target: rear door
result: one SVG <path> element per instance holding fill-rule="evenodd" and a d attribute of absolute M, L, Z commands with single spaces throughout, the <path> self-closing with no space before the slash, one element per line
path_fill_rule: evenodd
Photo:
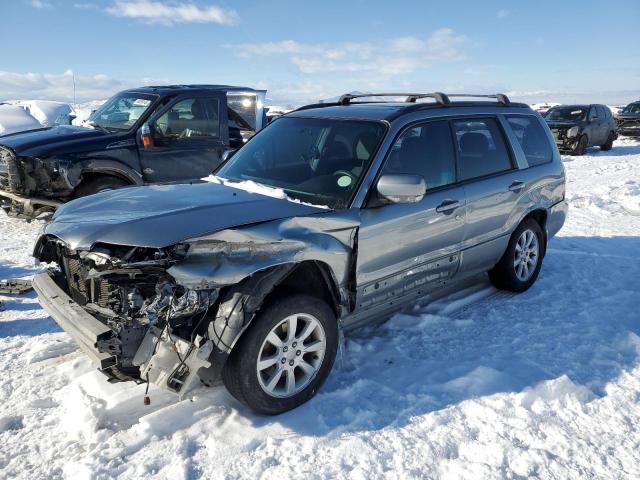
<path fill-rule="evenodd" d="M 485 117 L 463 118 L 452 120 L 458 163 L 458 175 L 463 185 L 466 199 L 466 222 L 462 241 L 463 249 L 461 267 L 464 272 L 482 271 L 492 267 L 499 260 L 508 242 L 508 230 L 509 220 L 521 196 L 526 190 L 526 183 L 520 171 L 516 167 L 515 156 L 508 146 L 503 129 L 498 117 Z"/>
<path fill-rule="evenodd" d="M 458 270 L 460 244 L 463 236 L 465 199 L 463 187 L 456 185 L 455 157 L 451 132 L 447 121 L 431 121 L 411 127 L 400 136 L 385 161 L 381 174 L 410 174 L 424 176 L 428 191 L 421 201 L 413 203 L 379 205 L 374 203 L 362 209 L 358 240 L 357 289 L 358 310 L 364 311 L 370 308 L 391 305 L 406 294 L 428 291 L 431 285 L 453 278 Z"/>
<path fill-rule="evenodd" d="M 182 95 L 150 119 L 149 124 L 153 142 L 151 148 L 139 145 L 142 170 L 145 181 L 150 183 L 194 180 L 208 175 L 221 163 L 223 153 L 228 142 L 228 133 L 226 128 L 226 98 L 223 92 L 203 95 Z"/>
<path fill-rule="evenodd" d="M 605 138 L 606 123 L 603 115 L 603 111 L 595 105 L 592 105 L 589 112 L 589 127 L 590 131 L 589 138 L 589 145 L 599 145 L 605 142 Z"/>

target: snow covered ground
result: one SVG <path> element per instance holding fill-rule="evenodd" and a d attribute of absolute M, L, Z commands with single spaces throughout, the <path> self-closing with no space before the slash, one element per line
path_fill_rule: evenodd
<path fill-rule="evenodd" d="M 195 389 L 182 400 L 152 389 L 150 406 L 142 405 L 144 386 L 107 383 L 62 331 L 40 309 L 33 293 L 22 298 L 0 297 L 6 308 L 0 315 L 0 478 L 289 478 L 526 478 L 640 478 L 640 142 L 620 139 L 609 153 L 590 148 L 586 157 L 564 157 L 568 180 L 569 219 L 559 236 L 551 241 L 539 280 L 526 294 L 514 295 L 500 292 L 482 282 L 442 299 L 350 336 L 327 383 L 313 400 L 294 411 L 274 418 L 259 417 L 233 400 L 223 387 Z M 27 277 L 37 270 L 28 254 L 41 224 L 17 221 L 0 214 L 0 277 Z"/>

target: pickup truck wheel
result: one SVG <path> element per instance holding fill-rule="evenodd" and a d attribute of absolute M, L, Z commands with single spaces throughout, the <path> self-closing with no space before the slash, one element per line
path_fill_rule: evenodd
<path fill-rule="evenodd" d="M 588 139 L 586 135 L 582 135 L 576 144 L 576 145 L 571 153 L 573 155 L 580 156 L 585 155 L 588 145 Z"/>
<path fill-rule="evenodd" d="M 260 312 L 233 350 L 222 372 L 223 381 L 228 391 L 238 400 L 261 414 L 274 415 L 293 409 L 310 399 L 318 390 L 327 377 L 334 363 L 338 345 L 338 332 L 336 319 L 330 307 L 323 301 L 310 295 L 296 294 L 276 301 Z"/>
<path fill-rule="evenodd" d="M 74 194 L 74 198 L 78 198 L 97 193 L 111 190 L 128 185 L 127 182 L 119 178 L 110 176 L 102 176 L 100 177 L 96 177 L 81 183 L 76 189 Z"/>
<path fill-rule="evenodd" d="M 544 249 L 543 245 L 544 239 L 542 230 L 538 222 L 532 219 L 525 219 L 518 227 L 512 235 L 504 255 L 495 267 L 489 271 L 489 277 L 494 286 L 501 289 L 516 292 L 525 292 L 537 279 L 542 263 Z"/>
<path fill-rule="evenodd" d="M 604 144 L 599 147 L 603 151 L 608 151 L 612 149 L 613 144 L 615 136 L 615 135 L 613 131 L 611 131 L 608 136 L 607 140 Z"/>

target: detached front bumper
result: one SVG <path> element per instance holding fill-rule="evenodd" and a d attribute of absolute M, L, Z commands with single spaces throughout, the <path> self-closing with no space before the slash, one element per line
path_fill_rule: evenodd
<path fill-rule="evenodd" d="M 0 200 L 3 200 L 0 207 L 8 213 L 15 212 L 15 215 L 30 218 L 32 218 L 46 211 L 54 210 L 63 204 L 62 202 L 50 199 L 37 197 L 29 197 L 9 192 L 5 190 L 0 190 Z M 19 206 L 16 212 L 15 205 Z"/>
<path fill-rule="evenodd" d="M 37 293 L 39 303 L 43 308 L 64 331 L 70 335 L 77 344 L 102 370 L 110 368 L 116 364 L 116 357 L 99 351 L 96 345 L 98 341 L 110 338 L 113 333 L 109 327 L 89 314 L 60 288 L 48 273 L 42 273 L 34 276 L 32 283 L 34 289 Z"/>

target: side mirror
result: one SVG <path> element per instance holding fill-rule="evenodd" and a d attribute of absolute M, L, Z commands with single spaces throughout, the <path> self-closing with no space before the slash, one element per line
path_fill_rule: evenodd
<path fill-rule="evenodd" d="M 416 203 L 422 200 L 426 192 L 426 184 L 423 177 L 419 175 L 399 174 L 388 174 L 380 177 L 376 187 L 379 195 L 391 203 Z"/>
<path fill-rule="evenodd" d="M 142 144 L 145 149 L 152 148 L 153 146 L 153 139 L 152 137 L 150 125 L 148 123 L 144 123 L 141 128 L 140 133 L 141 131 L 141 140 Z"/>

